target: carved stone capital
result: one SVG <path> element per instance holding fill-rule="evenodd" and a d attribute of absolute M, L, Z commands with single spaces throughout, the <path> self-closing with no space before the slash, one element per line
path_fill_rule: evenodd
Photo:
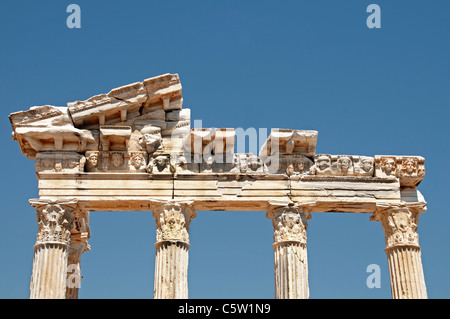
<path fill-rule="evenodd" d="M 306 231 L 308 226 L 306 220 L 311 218 L 309 211 L 309 205 L 305 204 L 306 205 L 292 204 L 293 203 L 286 205 L 273 205 L 266 215 L 266 218 L 271 218 L 274 232 L 274 245 L 287 242 L 297 242 L 306 245 L 307 239 Z"/>
<path fill-rule="evenodd" d="M 375 214 L 370 217 L 370 220 L 375 221 L 380 221 L 385 235 L 386 249 L 405 246 L 408 246 L 420 248 L 419 243 L 419 237 L 417 233 L 419 217 L 419 214 L 424 211 L 424 206 L 399 204 L 397 205 L 378 206 Z"/>
<path fill-rule="evenodd" d="M 48 200 L 32 199 L 28 202 L 37 210 L 36 217 L 38 224 L 38 229 L 36 245 L 49 243 L 69 245 L 71 240 L 71 229 L 72 229 L 75 212 L 77 208 L 77 200 Z"/>
<path fill-rule="evenodd" d="M 165 201 L 155 200 L 151 200 L 151 207 L 153 211 L 153 217 L 155 218 L 156 226 L 156 245 L 162 242 L 171 241 L 182 242 L 189 245 L 189 231 L 191 219 L 197 217 L 193 209 L 193 201 L 185 201 L 169 200 Z"/>

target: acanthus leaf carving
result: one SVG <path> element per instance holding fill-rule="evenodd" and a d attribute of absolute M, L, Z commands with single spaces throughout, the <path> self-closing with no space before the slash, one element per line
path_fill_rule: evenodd
<path fill-rule="evenodd" d="M 385 235 L 386 248 L 388 249 L 401 246 L 408 246 L 419 247 L 419 237 L 417 232 L 418 228 L 419 215 L 423 209 L 417 209 L 414 207 L 409 207 L 405 205 L 389 205 L 386 207 L 379 207 L 376 213 L 370 217 L 370 220 L 375 221 L 380 221 Z"/>
<path fill-rule="evenodd" d="M 38 229 L 36 245 L 48 243 L 54 243 L 68 245 L 70 244 L 71 236 L 71 231 L 73 224 L 74 216 L 77 205 L 77 201 L 75 200 L 64 201 L 52 200 L 45 200 L 33 199 L 29 201 L 31 206 L 33 206 L 36 210 L 36 217 L 38 224 Z"/>
<path fill-rule="evenodd" d="M 306 231 L 308 226 L 307 219 L 310 218 L 309 213 L 306 213 L 302 207 L 294 206 L 286 206 L 282 207 L 275 207 L 268 212 L 266 216 L 272 220 L 272 222 L 274 233 L 274 244 L 278 244 L 286 242 L 297 242 L 306 245 L 307 239 L 307 235 Z"/>
<path fill-rule="evenodd" d="M 153 210 L 153 217 L 155 218 L 156 226 L 156 240 L 157 244 L 166 241 L 176 241 L 185 243 L 189 245 L 189 231 L 191 219 L 197 217 L 193 209 L 193 201 L 176 201 L 172 200 L 166 201 L 155 201 L 151 201 L 151 205 Z"/>

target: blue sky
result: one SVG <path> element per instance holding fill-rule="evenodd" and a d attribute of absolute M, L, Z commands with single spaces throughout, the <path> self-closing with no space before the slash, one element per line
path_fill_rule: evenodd
<path fill-rule="evenodd" d="M 28 199 L 37 197 L 37 182 L 32 161 L 21 154 L 17 143 L 12 141 L 8 114 L 38 105 L 65 106 L 67 102 L 86 99 L 116 87 L 166 73 L 178 73 L 183 86 L 184 108 L 191 108 L 192 120 L 201 119 L 204 127 L 312 129 L 319 132 L 316 153 L 360 155 L 419 155 L 425 157 L 426 176 L 419 188 L 428 203 L 428 209 L 418 224 L 425 278 L 430 298 L 449 298 L 450 268 L 449 232 L 450 218 L 447 202 L 450 157 L 448 128 L 450 93 L 449 1 L 368 1 L 358 0 L 334 1 L 107 1 L 17 1 L 1 1 L 0 12 L 0 45 L 1 139 L 3 152 L 2 215 L 0 282 L 0 298 L 28 298 L 34 245 L 37 227 L 34 210 L 28 205 Z M 274 298 L 272 225 L 263 212 L 197 212 L 197 218 L 192 221 L 189 273 L 189 298 Z M 331 213 L 315 212 L 309 221 L 308 238 L 310 298 L 390 298 L 389 275 L 381 224 L 369 221 L 369 214 Z M 81 298 L 153 298 L 155 224 L 150 212 L 92 212 L 91 217 L 91 251 L 83 254 Z M 381 29 L 368 29 L 366 8 L 371 2 L 381 6 Z M 81 7 L 81 29 L 68 29 L 66 8 L 73 2 Z M 381 269 L 381 288 L 368 289 L 366 266 L 377 263 Z"/>

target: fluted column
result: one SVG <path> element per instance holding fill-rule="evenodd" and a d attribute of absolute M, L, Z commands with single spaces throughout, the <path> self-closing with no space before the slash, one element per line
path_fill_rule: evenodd
<path fill-rule="evenodd" d="M 81 257 L 84 251 L 90 251 L 90 245 L 87 243 L 90 236 L 89 219 L 89 212 L 85 211 L 77 210 L 75 214 L 71 231 L 71 241 L 69 249 L 68 260 L 67 282 L 66 293 L 66 299 L 78 299 L 79 291 L 82 277 L 81 274 Z"/>
<path fill-rule="evenodd" d="M 180 201 L 171 200 L 167 201 L 151 201 L 151 204 L 156 223 L 156 250 L 155 267 L 154 290 L 154 299 L 188 299 L 188 293 L 187 272 L 188 274 L 189 229 L 191 219 L 196 217 L 193 207 L 193 201 Z"/>
<path fill-rule="evenodd" d="M 72 223 L 77 204 L 77 200 L 60 200 L 56 201 L 33 199 L 28 202 L 35 208 L 37 212 L 36 216 L 38 224 L 37 240 L 34 249 L 34 255 L 32 275 L 30 287 L 30 299 L 64 299 L 66 295 L 66 284 L 68 253 L 70 244 Z"/>
<path fill-rule="evenodd" d="M 390 275 L 392 299 L 427 299 L 427 294 L 421 257 L 421 252 L 417 230 L 417 224 L 419 220 L 419 213 L 423 211 L 421 208 L 413 207 L 408 207 L 404 205 L 392 205 L 394 206 L 380 207 L 375 214 L 371 216 L 371 220 L 380 221 L 385 234 L 386 249 L 385 250 L 388 260 Z"/>
<path fill-rule="evenodd" d="M 307 218 L 311 217 L 304 207 L 296 206 L 286 206 L 284 207 L 274 207 L 265 215 L 272 220 L 274 234 L 274 242 L 273 246 L 274 252 L 275 294 L 275 299 L 309 299 L 308 269 L 307 254 L 307 237 L 306 233 L 307 227 Z"/>

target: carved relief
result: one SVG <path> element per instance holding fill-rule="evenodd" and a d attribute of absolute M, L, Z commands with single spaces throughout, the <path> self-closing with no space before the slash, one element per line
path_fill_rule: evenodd
<path fill-rule="evenodd" d="M 274 232 L 274 244 L 285 242 L 298 242 L 302 244 L 306 244 L 307 240 L 307 236 L 306 231 L 308 226 L 307 223 L 307 214 L 305 214 L 301 208 L 295 207 L 282 207 L 280 208 L 275 208 L 268 212 L 267 217 L 272 219 L 272 223 Z"/>
<path fill-rule="evenodd" d="M 414 246 L 419 247 L 419 237 L 417 233 L 417 226 L 419 219 L 419 212 L 416 210 L 410 209 L 406 207 L 395 207 L 381 209 L 370 218 L 373 221 L 381 221 L 382 227 L 385 233 L 386 248 L 390 248 L 400 246 Z"/>
<path fill-rule="evenodd" d="M 397 167 L 396 162 L 396 158 L 394 157 L 383 157 L 376 163 L 380 164 L 378 166 L 382 173 L 383 174 L 386 176 L 396 176 L 396 171 Z"/>
<path fill-rule="evenodd" d="M 355 172 L 359 175 L 373 176 L 375 171 L 374 164 L 374 159 L 373 157 L 361 156 L 360 158 L 359 156 L 359 161 L 355 161 Z"/>
<path fill-rule="evenodd" d="M 248 154 L 236 154 L 239 158 L 239 169 L 241 173 L 264 173 L 264 164 L 261 159 L 257 156 L 250 153 L 246 153 Z"/>
<path fill-rule="evenodd" d="M 311 170 L 311 174 L 315 175 L 338 176 L 373 176 L 374 172 L 374 161 L 373 157 L 349 155 L 340 155 L 318 154 L 315 157 L 315 163 Z"/>
<path fill-rule="evenodd" d="M 291 155 L 287 156 L 280 157 L 280 171 L 285 173 L 290 176 L 309 174 L 309 169 L 313 166 L 313 162 L 308 158 L 302 155 Z"/>
<path fill-rule="evenodd" d="M 161 134 L 156 129 L 155 132 L 151 133 L 153 132 L 144 133 L 140 139 L 139 138 L 139 143 L 144 146 L 147 152 L 147 153 L 151 154 L 157 151 L 162 149 L 162 139 Z"/>
<path fill-rule="evenodd" d="M 147 153 L 145 152 L 130 152 L 130 165 L 129 169 L 132 171 L 145 171 L 146 167 L 146 159 Z"/>
<path fill-rule="evenodd" d="M 89 172 L 98 170 L 99 160 L 99 152 L 97 151 L 88 151 L 90 152 L 86 152 L 86 170 Z"/>
<path fill-rule="evenodd" d="M 425 175 L 424 158 L 419 156 L 375 156 L 375 175 L 381 177 L 385 177 L 390 176 L 399 178 L 400 184 L 402 186 L 415 187 L 421 182 Z"/>
<path fill-rule="evenodd" d="M 203 161 L 200 165 L 200 173 L 236 173 L 245 174 L 264 173 L 264 164 L 259 157 L 250 153 L 245 153 L 239 154 L 230 153 L 226 154 L 221 154 L 205 156 L 203 157 Z"/>
<path fill-rule="evenodd" d="M 30 205 L 35 208 L 37 212 L 36 217 L 38 224 L 38 229 L 36 245 L 47 243 L 70 244 L 72 225 L 77 204 L 77 200 L 70 201 L 34 200 L 30 200 Z"/>
<path fill-rule="evenodd" d="M 35 169 L 37 173 L 47 172 L 51 172 L 74 173 L 83 172 L 85 166 L 86 160 L 84 156 L 77 153 L 71 152 L 41 152 L 36 155 Z"/>
<path fill-rule="evenodd" d="M 110 156 L 111 156 L 111 160 L 110 162 L 111 164 L 114 168 L 118 168 L 123 167 L 124 161 L 124 156 L 122 153 L 116 152 L 112 152 Z"/>
<path fill-rule="evenodd" d="M 189 244 L 189 230 L 191 219 L 197 217 L 192 207 L 193 201 L 185 202 L 167 201 L 165 202 L 152 202 L 153 210 L 153 217 L 155 218 L 156 226 L 156 239 L 157 243 L 165 241 L 180 241 Z"/>
<path fill-rule="evenodd" d="M 131 167 L 130 160 L 130 153 L 123 151 L 113 151 L 109 152 L 105 151 L 90 151 L 86 153 L 86 172 L 110 172 L 123 171 L 136 170 Z M 132 152 L 135 153 L 146 153 L 144 152 Z"/>
<path fill-rule="evenodd" d="M 171 167 L 170 156 L 168 155 L 159 155 L 154 158 L 149 159 L 149 163 L 146 167 L 146 171 L 150 174 L 159 174 L 157 173 L 166 174 L 172 174 Z"/>
<path fill-rule="evenodd" d="M 315 162 L 314 166 L 311 170 L 312 173 L 316 175 L 334 175 L 334 173 L 331 168 L 331 163 L 332 163 L 331 159 L 331 155 L 325 154 L 319 154 L 315 156 Z"/>

